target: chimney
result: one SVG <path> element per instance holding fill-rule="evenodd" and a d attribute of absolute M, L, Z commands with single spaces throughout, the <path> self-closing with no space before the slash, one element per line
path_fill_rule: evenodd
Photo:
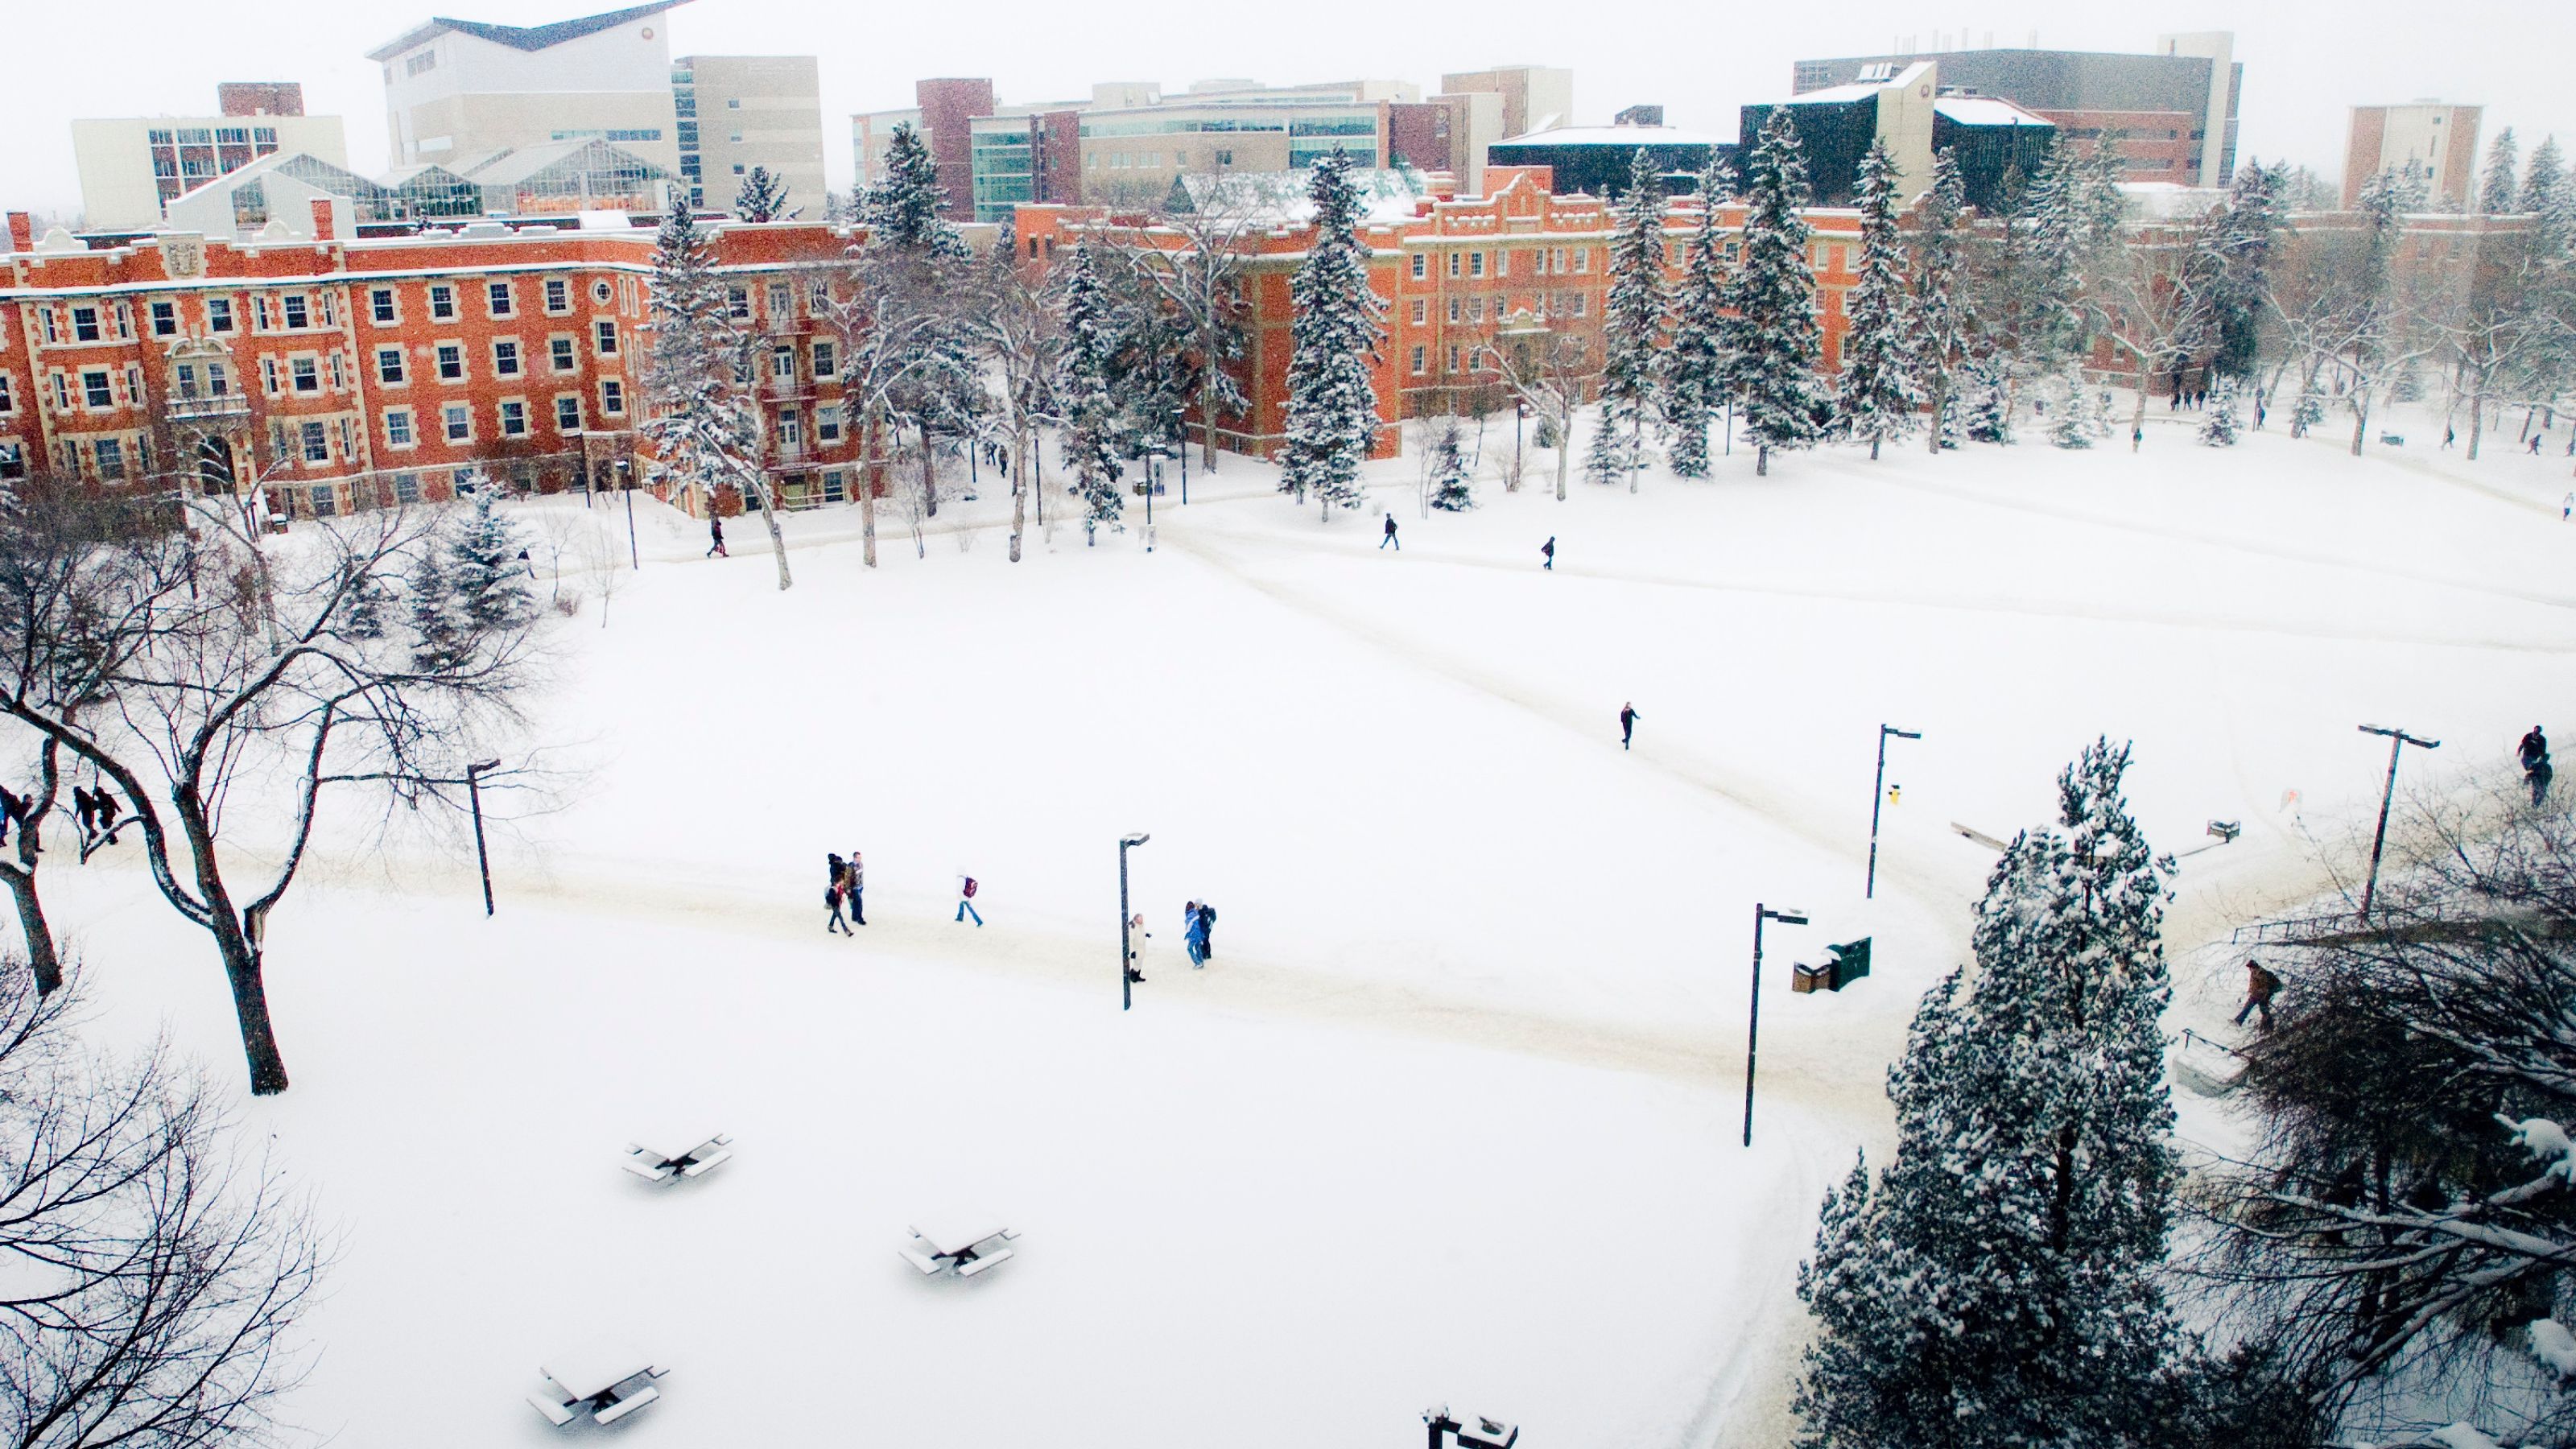
<path fill-rule="evenodd" d="M 20 254 L 31 253 L 34 249 L 34 230 L 32 213 L 24 211 L 7 212 L 9 250 Z"/>
<path fill-rule="evenodd" d="M 314 239 L 318 242 L 328 242 L 336 239 L 333 200 L 327 197 L 315 197 L 310 202 Z"/>

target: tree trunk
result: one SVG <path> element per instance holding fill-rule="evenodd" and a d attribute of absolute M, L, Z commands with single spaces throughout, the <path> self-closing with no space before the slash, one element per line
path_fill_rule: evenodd
<path fill-rule="evenodd" d="M 1873 435 L 1871 439 L 1871 445 L 1870 460 L 1874 462 L 1880 460 L 1881 436 Z"/>
<path fill-rule="evenodd" d="M 1757 445 L 1757 476 L 1767 476 L 1767 462 L 1770 449 L 1767 444 Z"/>
<path fill-rule="evenodd" d="M 2366 388 L 2356 388 L 2351 403 L 2355 419 L 2350 451 L 2351 456 L 2358 457 L 2363 456 L 2366 436 L 2368 415 L 2368 397 Z"/>
<path fill-rule="evenodd" d="M 879 420 L 872 409 L 865 426 L 862 475 L 860 489 L 864 566 L 873 569 L 878 565 L 876 542 L 875 500 L 881 474 L 878 456 Z"/>
<path fill-rule="evenodd" d="M 1927 443 L 1929 453 L 1937 458 L 1942 448 L 1943 420 L 1947 409 L 1949 373 L 1947 366 L 1939 366 L 1933 370 L 1931 423 Z"/>
<path fill-rule="evenodd" d="M 922 447 L 922 464 L 924 499 L 924 509 L 928 517 L 935 518 L 938 510 L 938 502 L 932 441 L 926 417 L 918 425 Z"/>
<path fill-rule="evenodd" d="M 251 942 L 246 932 L 232 921 L 228 914 L 218 917 L 218 928 L 214 932 L 232 993 L 254 1095 L 275 1095 L 288 1089 L 289 1081 L 275 1037 L 265 996 L 263 951 Z"/>
<path fill-rule="evenodd" d="M 789 589 L 792 583 L 782 530 L 777 517 L 779 502 L 777 495 L 765 480 L 755 484 L 759 491 L 763 517 L 772 545 L 778 572 L 778 586 L 781 591 Z"/>
<path fill-rule="evenodd" d="M 1215 429 L 1216 409 L 1215 398 L 1212 389 L 1204 385 L 1201 390 L 1202 436 L 1202 464 L 1204 471 L 1212 475 L 1217 469 L 1215 458 L 1216 451 L 1213 442 Z"/>
<path fill-rule="evenodd" d="M 1556 501 L 1562 502 L 1568 499 L 1568 480 L 1573 421 L 1573 407 L 1563 408 L 1559 420 L 1559 443 L 1556 450 L 1555 491 Z"/>
<path fill-rule="evenodd" d="M 2147 394 L 2145 380 L 2142 374 L 2133 413 L 2132 444 L 2133 453 L 2140 451 L 2142 444 L 2143 419 L 2146 412 L 2146 400 Z"/>
<path fill-rule="evenodd" d="M 1021 562 L 1024 527 L 1028 501 L 1027 470 L 1028 434 L 1024 425 L 1013 432 L 1013 455 L 1011 459 L 1011 483 L 1013 502 L 1012 522 L 1009 540 L 1009 562 Z"/>
<path fill-rule="evenodd" d="M 0 879 L 4 879 L 15 900 L 24 935 L 30 968 L 39 995 L 49 995 L 62 986 L 60 961 L 39 899 L 32 862 L 16 867 L 0 862 Z M 26 860 L 26 852 L 21 851 L 21 860 Z"/>
<path fill-rule="evenodd" d="M 1632 496 L 1639 492 L 1639 477 L 1642 452 L 1642 405 L 1632 420 L 1631 452 L 1627 461 L 1630 489 Z"/>

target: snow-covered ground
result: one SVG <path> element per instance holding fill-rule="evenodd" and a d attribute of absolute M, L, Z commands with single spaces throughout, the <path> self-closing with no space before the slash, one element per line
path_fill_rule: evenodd
<path fill-rule="evenodd" d="M 1800 1324 L 1791 1285 L 1820 1190 L 1885 1131 L 1880 1083 L 1916 994 L 1957 960 L 1991 854 L 1951 825 L 2002 838 L 2050 813 L 2055 772 L 2098 732 L 2137 741 L 2132 803 L 2160 847 L 2189 850 L 2212 818 L 2244 822 L 2242 839 L 2186 858 L 2172 936 L 2179 951 L 2321 888 L 2304 843 L 2374 809 L 2387 757 L 2364 720 L 2444 739 L 2409 779 L 2503 766 L 2518 735 L 2569 695 L 2576 640 L 2565 458 L 2293 443 L 2277 430 L 2216 451 L 2156 414 L 2144 448 L 1831 451 L 1621 490 L 1491 482 L 1473 514 L 1421 516 L 1412 457 L 1378 465 L 1403 551 L 1366 515 L 1320 524 L 1241 458 L 1156 502 L 1156 543 L 1062 527 L 1006 563 L 998 488 L 945 509 L 921 559 L 890 519 L 865 570 L 849 509 L 788 520 L 797 587 L 781 595 L 757 520 L 730 527 L 731 560 L 703 562 L 700 527 L 649 504 L 605 615 L 584 560 L 624 559 L 624 513 L 527 504 L 590 598 L 555 634 L 564 671 L 534 730 L 576 768 L 563 808 L 514 819 L 495 838 L 500 915 L 482 918 L 468 842 L 340 843 L 273 922 L 271 986 L 294 1089 L 240 1109 L 342 1235 L 301 1421 L 368 1449 L 543 1443 L 558 1436 L 520 1401 L 549 1352 L 606 1332 L 667 1364 L 663 1401 L 610 1432 L 645 1443 L 1416 1445 L 1427 1403 L 1520 1420 L 1533 1448 L 1779 1443 Z M 212 959 L 114 850 L 47 882 L 105 1003 L 103 1029 L 159 1026 L 236 1081 L 228 1009 Z M 894 1255 L 910 1220 L 985 1214 L 1023 1230 L 1017 1260 L 974 1282 L 924 1282 Z M 738 1157 L 705 1179 L 658 1190 L 618 1170 L 624 1141 L 701 1124 L 733 1134 Z M 1756 902 L 1807 909 L 1813 925 L 1768 929 L 1757 1148 L 1739 1146 L 1750 922 Z M 1155 931 L 1135 1011 L 1117 1010 L 1116 837 L 1135 829 L 1134 899 Z M 865 851 L 870 924 L 854 944 L 823 935 L 823 853 Z M 1877 974 L 1842 995 L 1790 995 L 1789 964 L 1868 934 Z M 2201 952 L 2179 979 L 2176 1025 L 2224 1025 L 2238 963 Z M 1876 902 L 1861 899 L 1879 724 L 1923 732 L 1892 744 Z M 1180 906 L 1216 902 L 1218 961 L 1194 974 L 1178 954 Z M 959 870 L 979 878 L 982 929 L 952 920 Z M 1635 750 L 1618 747 L 1621 702 L 1641 712 Z"/>

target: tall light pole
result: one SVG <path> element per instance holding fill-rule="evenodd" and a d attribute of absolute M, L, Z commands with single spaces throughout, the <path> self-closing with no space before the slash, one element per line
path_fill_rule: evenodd
<path fill-rule="evenodd" d="M 500 762 L 496 759 L 469 764 L 466 771 L 478 856 L 478 863 L 488 918 L 494 914 L 494 903 L 482 815 L 479 798 L 479 775 L 498 767 Z"/>
<path fill-rule="evenodd" d="M 2424 749 L 2439 748 L 2440 741 L 2414 737 L 2397 728 L 2360 725 L 2361 733 L 2389 737 L 2392 741 L 2386 788 L 2375 834 L 2370 866 L 2360 913 L 2362 920 L 2367 921 L 2372 910 L 2377 875 L 2379 871 L 2400 753 L 2405 745 L 2412 744 Z"/>
<path fill-rule="evenodd" d="M 1752 964 L 1751 1007 L 1748 1020 L 1748 1046 L 1743 1145 L 1749 1148 L 1752 1138 L 1756 1051 L 1758 1044 L 1759 981 L 1762 956 L 1762 931 L 1765 920 L 1774 920 L 1786 925 L 1804 925 L 1808 923 L 1806 914 L 1794 908 L 1775 911 L 1757 902 L 1755 919 Z"/>
<path fill-rule="evenodd" d="M 1872 820 L 1865 899 L 1874 899 L 1874 880 L 1878 841 L 1881 805 L 1884 799 L 1885 749 L 1888 738 L 1893 737 L 1919 741 L 1921 733 L 1899 729 L 1883 723 L 1880 727 L 1877 750 L 1877 765 L 1874 783 Z"/>
<path fill-rule="evenodd" d="M 632 571 L 640 571 L 640 552 L 637 545 L 632 500 L 635 486 L 632 476 L 631 460 L 619 459 L 616 464 L 621 483 L 621 491 L 626 495 L 626 511 L 630 534 L 630 566 Z"/>
<path fill-rule="evenodd" d="M 1121 837 L 1119 844 L 1119 920 L 1121 939 L 1121 954 L 1122 1010 L 1132 1009 L 1133 959 L 1131 944 L 1127 854 L 1130 849 L 1144 845 L 1150 838 L 1149 834 L 1140 832 Z"/>

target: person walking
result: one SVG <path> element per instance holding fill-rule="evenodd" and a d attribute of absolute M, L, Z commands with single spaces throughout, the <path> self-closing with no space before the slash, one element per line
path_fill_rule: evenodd
<path fill-rule="evenodd" d="M 2543 434 L 2535 434 L 2530 438 L 2528 450 L 2530 456 L 2539 456 L 2543 439 Z"/>
<path fill-rule="evenodd" d="M 867 924 L 864 917 L 863 894 L 864 883 L 863 864 L 860 852 L 854 848 L 844 870 L 844 890 L 853 924 L 862 925 Z"/>
<path fill-rule="evenodd" d="M 2536 808 L 2542 804 L 2555 771 L 2549 757 L 2548 743 L 2540 725 L 2536 725 L 2519 741 L 2518 758 L 2530 788 L 2531 805 Z"/>
<path fill-rule="evenodd" d="M 711 514 L 709 520 L 711 543 L 705 557 L 729 557 L 725 544 L 721 519 Z"/>
<path fill-rule="evenodd" d="M 979 928 L 984 924 L 973 903 L 973 899 L 977 893 L 978 883 L 972 876 L 961 872 L 959 876 L 960 884 L 960 897 L 955 922 L 962 923 L 971 917 Z"/>
<path fill-rule="evenodd" d="M 1632 748 L 1634 724 L 1641 717 L 1633 707 L 1633 702 L 1625 703 L 1618 716 L 1623 736 L 1623 750 Z"/>
<path fill-rule="evenodd" d="M 112 789 L 102 781 L 93 793 L 97 816 L 96 830 L 104 845 L 117 844 L 119 803 Z"/>
<path fill-rule="evenodd" d="M 1185 954 L 1189 957 L 1194 969 L 1202 969 L 1205 962 L 1203 926 L 1200 904 L 1192 900 L 1185 906 L 1184 917 L 1185 926 L 1184 935 Z"/>
<path fill-rule="evenodd" d="M 1552 535 L 1543 546 L 1541 550 L 1543 557 L 1543 570 L 1552 571 L 1556 545 L 1556 538 Z"/>
<path fill-rule="evenodd" d="M 2455 430 L 2450 424 L 2446 423 L 2444 439 L 2441 445 L 2443 450 L 2449 450 L 2454 446 L 2455 436 Z"/>
<path fill-rule="evenodd" d="M 1212 932 L 1217 913 L 1212 904 L 1201 901 L 1198 906 L 1198 935 L 1199 957 L 1202 964 L 1213 957 Z"/>
<path fill-rule="evenodd" d="M 2271 1003 L 2282 984 L 2279 978 L 2250 957 L 2247 962 L 2248 980 L 2246 1000 L 2232 1022 L 2241 1027 L 2249 1015 L 2260 1013 L 2261 1028 L 2267 1032 L 2273 1025 Z"/>
<path fill-rule="evenodd" d="M 826 934 L 838 931 L 846 936 L 855 936 L 843 915 L 842 904 L 844 896 L 843 887 L 836 881 L 827 887 L 824 897 L 828 914 Z"/>
<path fill-rule="evenodd" d="M 1401 544 L 1397 537 L 1398 523 L 1391 512 L 1385 516 L 1382 540 L 1380 546 L 1382 551 L 1391 544 L 1401 552 Z"/>
<path fill-rule="evenodd" d="M 94 831 L 96 808 L 95 799 L 87 789 L 75 783 L 73 791 L 77 832 L 84 845 Z"/>

